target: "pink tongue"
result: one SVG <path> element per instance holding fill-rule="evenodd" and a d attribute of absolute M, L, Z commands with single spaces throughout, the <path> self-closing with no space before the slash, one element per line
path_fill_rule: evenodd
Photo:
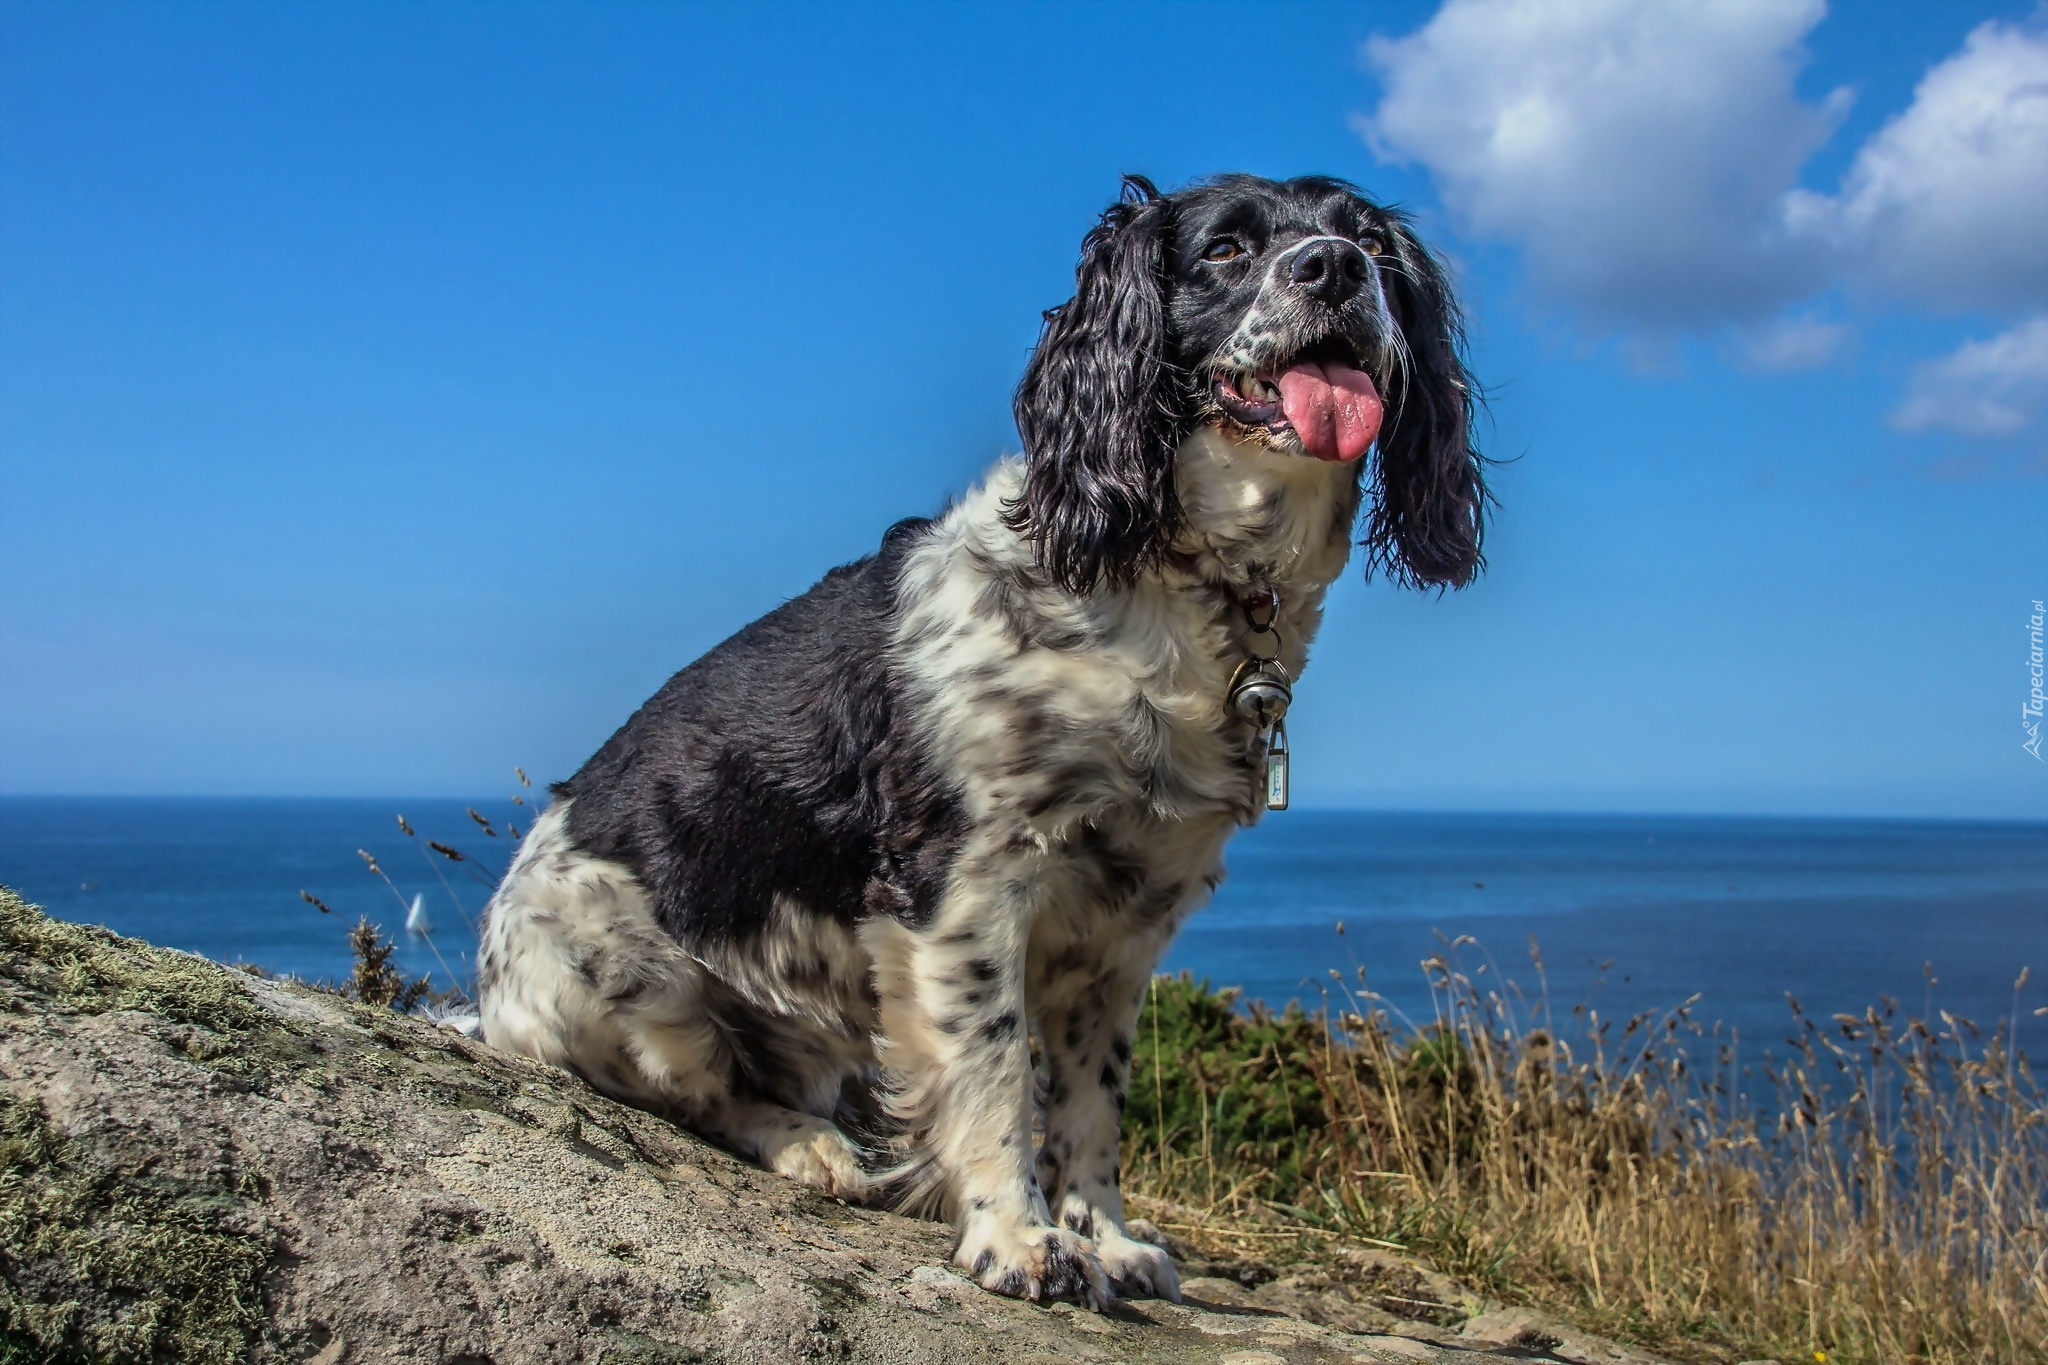
<path fill-rule="evenodd" d="M 1384 407 L 1372 381 L 1364 372 L 1342 366 L 1302 363 L 1287 370 L 1277 378 L 1284 414 L 1306 449 L 1321 460 L 1347 462 L 1359 459 L 1368 451 L 1381 425 Z"/>

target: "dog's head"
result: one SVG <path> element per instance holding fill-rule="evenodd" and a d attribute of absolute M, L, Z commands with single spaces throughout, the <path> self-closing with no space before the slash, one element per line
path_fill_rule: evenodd
<path fill-rule="evenodd" d="M 1032 538 L 1045 571 L 1074 592 L 1130 581 L 1181 530 L 1174 452 L 1204 423 L 1280 457 L 1337 461 L 1368 470 L 1368 562 L 1407 584 L 1463 587 L 1479 569 L 1485 495 L 1480 456 L 1472 444 L 1473 386 L 1463 364 L 1461 319 L 1443 270 L 1398 212 L 1375 205 L 1344 182 L 1316 177 L 1277 182 L 1246 176 L 1224 176 L 1167 196 L 1131 175 L 1122 195 L 1085 239 L 1074 298 L 1052 311 L 1016 397 L 1016 419 L 1028 456 L 1024 492 L 1010 511 L 1011 525 Z"/>

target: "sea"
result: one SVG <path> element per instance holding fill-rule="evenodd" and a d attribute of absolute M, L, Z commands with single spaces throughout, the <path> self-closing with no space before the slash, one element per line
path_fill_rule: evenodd
<path fill-rule="evenodd" d="M 1769 1047 L 1792 1030 L 1791 997 L 1813 1018 L 1891 1002 L 1925 1018 L 1942 1009 L 1986 1028 L 2017 1019 L 2022 1046 L 2040 1056 L 2047 1041 L 2048 925 L 2048 824 L 1854 819 L 1300 811 L 1273 814 L 1231 843 L 1228 878 L 1212 903 L 1189 922 L 1163 965 L 1275 1007 L 1383 1008 L 1396 1019 L 1426 1026 L 1440 1006 L 1429 963 L 1444 963 L 1531 1020 L 1655 1018 L 1675 1009 Z M 351 966 L 348 931 L 366 916 L 391 936 L 406 970 L 460 986 L 473 970 L 475 920 L 535 809 L 526 794 L 515 801 L 0 797 L 0 881 L 56 915 L 224 961 L 311 979 L 344 977 Z"/>

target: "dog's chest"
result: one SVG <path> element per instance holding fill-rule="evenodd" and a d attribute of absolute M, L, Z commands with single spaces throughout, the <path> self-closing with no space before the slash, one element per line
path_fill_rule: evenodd
<path fill-rule="evenodd" d="M 1185 482 L 1191 532 L 1171 563 L 1128 588 L 1076 598 L 1031 574 L 1027 546 L 1000 521 L 1008 466 L 950 514 L 905 568 L 899 662 L 936 762 L 978 818 L 1022 817 L 1042 836 L 1056 838 L 1113 810 L 1171 820 L 1223 814 L 1244 822 L 1259 810 L 1257 734 L 1228 707 L 1232 679 L 1248 655 L 1241 597 L 1260 581 L 1281 588 L 1280 663 L 1298 678 L 1319 619 L 1324 590 L 1345 561 L 1351 501 L 1340 484 L 1333 494 L 1266 486 L 1232 476 L 1211 453 L 1197 448 Z"/>

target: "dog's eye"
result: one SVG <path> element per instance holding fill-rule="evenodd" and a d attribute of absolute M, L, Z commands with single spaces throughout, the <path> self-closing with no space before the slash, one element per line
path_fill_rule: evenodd
<path fill-rule="evenodd" d="M 1205 262 L 1218 263 L 1234 260 L 1242 254 L 1242 247 L 1233 239 L 1223 238 L 1212 242 L 1205 250 L 1202 257 Z"/>
<path fill-rule="evenodd" d="M 1368 234 L 1360 240 L 1360 245 L 1367 255 L 1376 256 L 1383 254 L 1384 244 L 1378 236 Z"/>

